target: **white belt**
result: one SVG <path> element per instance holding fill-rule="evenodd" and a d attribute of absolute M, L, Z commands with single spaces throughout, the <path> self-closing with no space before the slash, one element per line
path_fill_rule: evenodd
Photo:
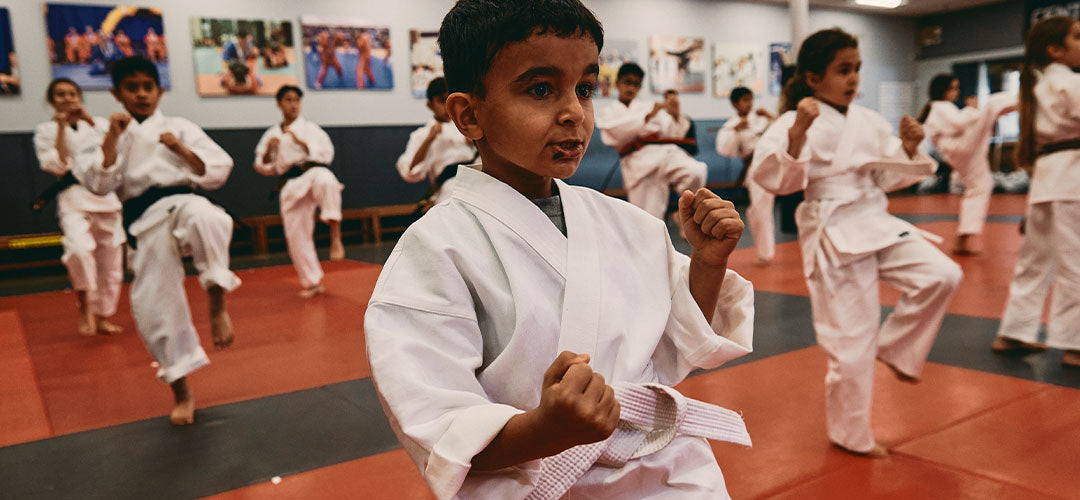
<path fill-rule="evenodd" d="M 542 460 L 540 480 L 526 500 L 552 500 L 560 498 L 583 476 L 595 462 L 620 468 L 629 460 L 656 452 L 664 448 L 677 435 L 687 435 L 751 446 L 751 441 L 742 418 L 734 411 L 686 397 L 674 389 L 660 384 L 612 383 L 620 408 L 620 424 L 607 440 L 571 448 L 557 455 Z"/>
<path fill-rule="evenodd" d="M 879 189 L 868 173 L 849 172 L 844 174 L 816 179 L 809 182 L 804 193 L 805 199 L 809 201 L 829 199 L 836 200 L 852 201 L 862 198 L 865 194 Z"/>

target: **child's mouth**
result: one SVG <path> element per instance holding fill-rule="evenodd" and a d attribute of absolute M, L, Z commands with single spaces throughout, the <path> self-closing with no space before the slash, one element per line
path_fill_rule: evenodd
<path fill-rule="evenodd" d="M 563 142 L 553 143 L 552 146 L 555 152 L 553 159 L 558 160 L 564 160 L 579 159 L 584 153 L 584 144 L 580 141 L 565 141 Z"/>

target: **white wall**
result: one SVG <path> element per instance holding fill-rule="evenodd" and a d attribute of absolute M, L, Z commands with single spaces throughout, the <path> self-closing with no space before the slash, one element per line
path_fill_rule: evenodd
<path fill-rule="evenodd" d="M 160 105 L 165 113 L 182 115 L 207 128 L 237 128 L 262 127 L 280 118 L 271 97 L 199 97 L 196 93 L 189 23 L 191 17 L 287 19 L 293 22 L 295 40 L 299 41 L 299 18 L 301 14 L 359 17 L 391 25 L 395 82 L 394 91 L 312 91 L 305 94 L 305 115 L 326 126 L 417 124 L 427 119 L 428 113 L 420 100 L 412 98 L 409 86 L 408 30 L 413 29 L 436 29 L 453 0 L 304 0 L 236 0 L 227 2 L 219 0 L 129 0 L 134 5 L 162 8 L 170 60 L 171 88 Z M 781 42 L 790 39 L 790 17 L 785 6 L 714 0 L 584 0 L 603 23 L 608 37 L 637 40 L 643 57 L 649 34 L 704 36 L 710 58 L 713 41 Z M 915 22 L 907 19 L 830 10 L 811 10 L 810 30 L 839 26 L 859 36 L 864 63 L 861 104 L 876 108 L 878 81 L 911 81 L 914 77 Z M 5 6 L 10 10 L 23 83 L 21 96 L 0 98 L 0 132 L 28 131 L 51 114 L 42 94 L 52 75 L 46 58 L 45 25 L 40 1 L 18 0 Z M 704 95 L 685 95 L 683 109 L 696 118 L 723 118 L 733 114 L 727 99 L 712 97 L 711 81 Z M 106 91 L 87 91 L 85 98 L 89 111 L 104 115 L 120 108 Z M 111 5 L 124 2 L 112 0 L 70 0 L 82 3 Z M 763 98 L 759 104 L 775 107 L 775 98 Z"/>

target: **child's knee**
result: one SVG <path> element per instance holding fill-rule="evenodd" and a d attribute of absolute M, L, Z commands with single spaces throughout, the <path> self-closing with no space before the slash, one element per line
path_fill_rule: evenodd
<path fill-rule="evenodd" d="M 933 288 L 940 290 L 942 292 L 951 294 L 957 289 L 963 276 L 963 272 L 960 266 L 951 260 L 947 260 L 940 265 L 937 273 L 935 279 L 932 284 Z"/>

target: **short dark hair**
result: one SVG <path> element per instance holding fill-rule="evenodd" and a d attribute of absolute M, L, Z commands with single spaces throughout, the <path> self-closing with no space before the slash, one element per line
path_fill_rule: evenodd
<path fill-rule="evenodd" d="M 444 77 L 437 77 L 432 80 L 429 83 L 426 90 L 426 96 L 428 101 L 430 101 L 436 97 L 442 96 L 448 94 L 448 88 L 446 80 Z"/>
<path fill-rule="evenodd" d="M 236 36 L 238 38 L 245 38 L 248 36 L 248 32 L 242 29 L 237 31 Z"/>
<path fill-rule="evenodd" d="M 153 79 L 158 86 L 160 86 L 160 76 L 156 65 L 147 58 L 139 56 L 133 56 L 121 59 L 113 63 L 111 70 L 111 79 L 114 88 L 119 88 L 121 82 L 126 78 L 140 72 L 145 73 Z"/>
<path fill-rule="evenodd" d="M 753 92 L 748 88 L 743 86 L 739 86 L 732 89 L 729 96 L 731 104 L 734 105 L 739 101 L 745 96 L 748 95 L 753 96 Z"/>
<path fill-rule="evenodd" d="M 669 95 L 676 95 L 676 97 L 679 93 L 678 90 L 674 89 L 668 89 L 664 91 L 663 95 L 665 98 Z"/>
<path fill-rule="evenodd" d="M 592 12 L 578 0 L 459 0 L 443 19 L 439 33 L 439 44 L 444 63 L 445 76 L 449 92 L 468 92 L 484 96 L 483 79 L 490 69 L 498 52 L 509 44 L 526 40 L 531 36 L 550 33 L 562 37 L 590 37 L 600 50 L 603 45 L 603 28 Z"/>
<path fill-rule="evenodd" d="M 277 102 L 279 102 L 290 92 L 295 92 L 298 98 L 303 98 L 303 91 L 299 87 L 291 85 L 282 85 L 276 93 L 275 97 Z"/>
<path fill-rule="evenodd" d="M 616 81 L 621 80 L 624 76 L 631 75 L 636 76 L 643 79 L 645 74 L 643 69 L 637 64 L 633 62 L 629 62 L 621 65 L 617 73 Z"/>
<path fill-rule="evenodd" d="M 61 84 L 70 84 L 75 88 L 77 93 L 81 99 L 82 93 L 82 89 L 76 82 L 69 78 L 65 77 L 61 77 L 53 80 L 48 84 L 46 95 L 47 102 L 53 103 L 54 99 L 53 93 L 56 87 Z"/>

